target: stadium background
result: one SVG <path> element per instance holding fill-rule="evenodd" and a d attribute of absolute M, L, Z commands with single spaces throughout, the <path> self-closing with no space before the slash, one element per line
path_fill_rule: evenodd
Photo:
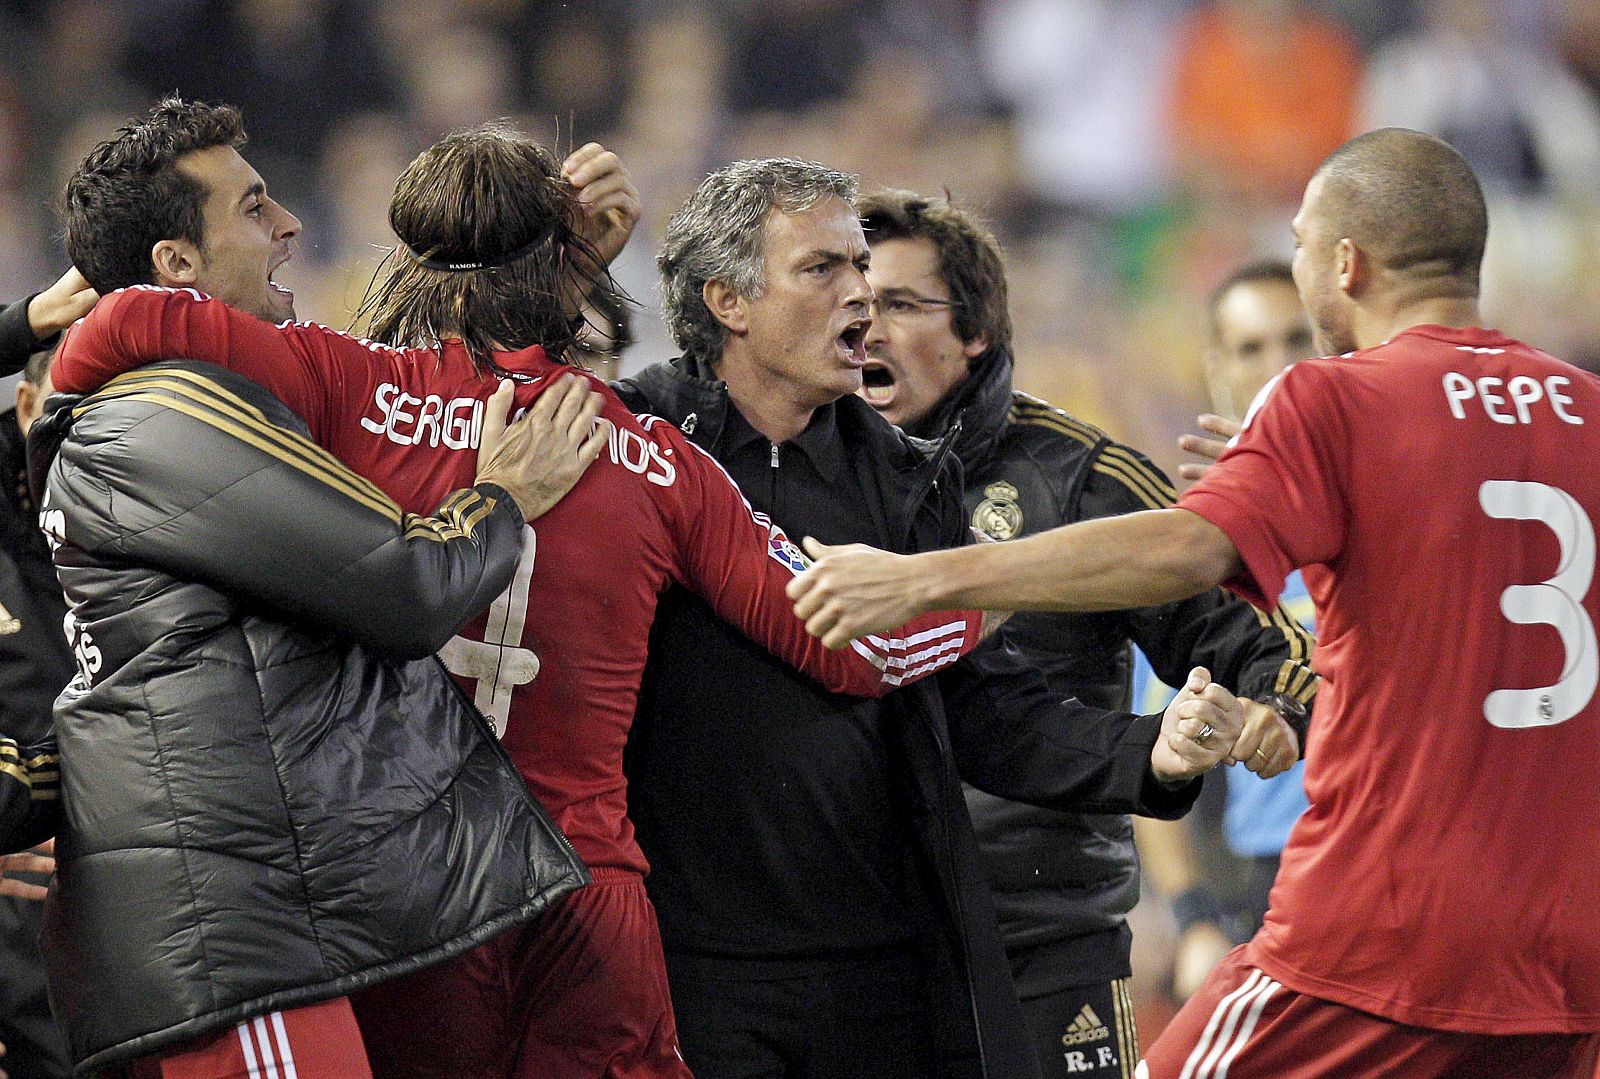
<path fill-rule="evenodd" d="M 1206 293 L 1244 258 L 1290 254 L 1288 223 L 1310 169 L 1351 133 L 1396 123 L 1448 137 L 1477 167 L 1492 201 L 1485 311 L 1490 323 L 1582 365 L 1600 370 L 1600 0 L 844 0 L 519 2 L 515 0 L 5 0 L 0 18 L 0 299 L 39 289 L 65 268 L 56 209 L 63 180 L 91 145 L 164 92 L 242 105 L 252 140 L 246 154 L 306 228 L 293 261 L 277 277 L 296 290 L 299 315 L 346 329 L 391 239 L 384 216 L 393 181 L 410 157 L 449 129 L 505 115 L 562 151 L 594 139 L 621 153 L 647 207 L 640 231 L 616 272 L 640 307 L 625 372 L 672 353 L 657 314 L 652 251 L 669 215 L 709 169 L 737 157 L 783 154 L 813 158 L 861 175 L 864 185 L 947 191 L 994 222 L 1009 257 L 1020 385 L 1106 428 L 1175 472 L 1175 439 L 1206 406 L 1201 377 Z M 1138 930 L 1147 968 L 1164 945 L 1160 923 L 1144 919 Z"/>
<path fill-rule="evenodd" d="M 250 158 L 307 229 L 283 274 L 303 316 L 346 329 L 389 236 L 383 214 L 394 177 L 414 153 L 450 128 L 505 114 L 562 149 L 594 138 L 620 151 L 642 191 L 647 216 L 618 274 L 642 307 L 629 368 L 670 354 L 656 311 L 651 249 L 671 211 L 708 169 L 735 157 L 786 153 L 860 173 L 865 184 L 949 191 L 994 221 L 1009 254 L 1021 383 L 1174 465 L 1173 438 L 1202 406 L 1203 296 L 1241 258 L 1289 252 L 1288 221 L 1308 170 L 1348 133 L 1393 122 L 1444 134 L 1468 154 L 1493 192 L 1487 316 L 1507 330 L 1588 367 L 1600 358 L 1600 0 L 1225 0 L 784 0 L 669 3 L 658 0 L 8 0 L 0 19 L 0 296 L 24 295 L 63 268 L 56 209 L 63 177 L 91 144 L 165 90 L 242 105 L 251 135 Z"/>

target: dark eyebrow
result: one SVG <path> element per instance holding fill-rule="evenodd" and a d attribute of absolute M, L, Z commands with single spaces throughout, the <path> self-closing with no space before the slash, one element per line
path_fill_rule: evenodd
<path fill-rule="evenodd" d="M 248 188 L 238 201 L 238 205 L 242 205 L 253 197 L 261 198 L 265 196 L 266 189 L 263 181 L 257 181 Z"/>
<path fill-rule="evenodd" d="M 846 253 L 838 250 L 814 249 L 802 255 L 798 261 L 800 265 L 810 265 L 816 263 L 836 264 L 851 261 L 851 257 Z"/>

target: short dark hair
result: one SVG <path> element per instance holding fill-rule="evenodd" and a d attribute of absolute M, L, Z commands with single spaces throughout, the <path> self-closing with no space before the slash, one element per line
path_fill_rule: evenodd
<path fill-rule="evenodd" d="M 953 325 L 962 342 L 970 342 L 981 336 L 986 339 L 986 351 L 972 361 L 974 366 L 985 363 L 992 354 L 1010 350 L 1013 332 L 1008 300 L 1008 291 L 1000 246 L 992 232 L 975 214 L 953 204 L 948 194 L 941 198 L 930 198 L 907 191 L 891 189 L 861 197 L 856 204 L 869 245 L 893 239 L 927 239 L 937 252 L 939 274 L 951 292 Z"/>
<path fill-rule="evenodd" d="M 597 253 L 577 232 L 577 200 L 553 153 L 505 121 L 495 121 L 450 134 L 414 159 L 398 179 L 388 219 L 400 242 L 386 276 L 364 303 L 371 338 L 395 345 L 428 347 L 447 337 L 460 337 L 478 366 L 493 371 L 492 352 L 541 345 L 559 363 L 575 343 L 578 324 L 566 308 L 569 285 L 595 301 L 606 290 L 616 290 Z"/>
<path fill-rule="evenodd" d="M 22 380 L 36 387 L 40 387 L 47 376 L 59 346 L 59 340 L 49 348 L 42 349 L 31 354 L 22 372 Z"/>
<path fill-rule="evenodd" d="M 1414 278 L 1438 280 L 1445 291 L 1476 292 L 1488 229 L 1488 217 L 1484 197 L 1476 176 L 1464 157 L 1441 138 L 1402 128 L 1383 128 L 1358 136 L 1334 151 L 1320 166 L 1316 175 L 1322 177 L 1321 208 L 1334 232 L 1371 252 L 1383 267 Z"/>
<path fill-rule="evenodd" d="M 1242 264 L 1219 283 L 1210 294 L 1207 309 L 1213 338 L 1218 337 L 1220 332 L 1220 309 L 1223 302 L 1234 289 L 1242 285 L 1263 284 L 1282 284 L 1293 290 L 1297 290 L 1290 264 L 1280 259 L 1260 259 Z"/>
<path fill-rule="evenodd" d="M 111 139 L 96 146 L 68 180 L 65 195 L 66 243 L 72 261 L 100 294 L 154 280 L 151 250 L 160 240 L 183 239 L 204 249 L 203 210 L 208 191 L 177 168 L 178 160 L 188 154 L 219 146 L 240 147 L 246 139 L 241 112 L 234 106 L 187 102 L 175 96 L 163 99 L 143 118 L 121 127 Z"/>

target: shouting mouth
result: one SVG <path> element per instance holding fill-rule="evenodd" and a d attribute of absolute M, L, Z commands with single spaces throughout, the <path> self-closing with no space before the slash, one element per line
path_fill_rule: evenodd
<path fill-rule="evenodd" d="M 267 283 L 270 289 L 292 301 L 295 295 L 292 290 L 274 280 L 274 275 L 289 260 L 290 256 L 286 255 L 269 268 L 267 275 Z"/>
<path fill-rule="evenodd" d="M 891 369 L 879 361 L 869 359 L 862 369 L 863 382 L 861 396 L 872 406 L 880 409 L 888 407 L 894 400 L 896 389 L 896 379 Z"/>
<path fill-rule="evenodd" d="M 860 368 L 868 361 L 865 346 L 865 339 L 872 320 L 866 318 L 851 321 L 836 338 L 836 343 L 847 364 L 854 368 Z"/>

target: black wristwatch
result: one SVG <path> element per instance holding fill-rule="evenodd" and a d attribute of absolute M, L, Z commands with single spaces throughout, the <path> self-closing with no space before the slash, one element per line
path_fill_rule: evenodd
<path fill-rule="evenodd" d="M 1310 716 L 1308 707 L 1301 701 L 1287 694 L 1277 693 L 1267 697 L 1261 702 L 1274 710 L 1294 731 L 1299 739 L 1301 756 L 1304 756 Z"/>

